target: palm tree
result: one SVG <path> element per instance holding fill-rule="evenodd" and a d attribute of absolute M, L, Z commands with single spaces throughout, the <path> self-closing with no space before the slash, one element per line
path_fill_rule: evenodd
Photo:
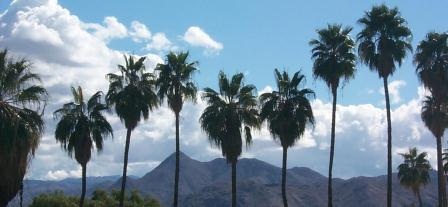
<path fill-rule="evenodd" d="M 6 206 L 10 200 L 14 198 L 19 190 L 21 185 L 29 163 L 33 157 L 35 151 L 38 147 L 43 130 L 44 124 L 42 117 L 43 109 L 41 113 L 37 112 L 45 105 L 47 94 L 46 90 L 41 86 L 37 84 L 40 80 L 39 74 L 32 73 L 30 63 L 24 59 L 15 59 L 9 56 L 7 49 L 0 52 L 0 158 L 0 178 L 0 207 Z"/>
<path fill-rule="evenodd" d="M 354 50 L 355 43 L 349 35 L 352 29 L 351 27 L 342 28 L 342 25 L 328 25 L 327 28 L 317 30 L 319 38 L 311 40 L 309 44 L 313 47 L 312 52 L 312 57 L 314 60 L 313 73 L 315 79 L 322 79 L 330 89 L 333 97 L 332 121 L 330 153 L 328 185 L 328 206 L 332 207 L 332 174 L 334 153 L 335 137 L 335 122 L 336 116 L 337 90 L 340 83 L 340 79 L 343 79 L 346 83 L 350 79 L 354 77 L 355 71 L 355 61 L 356 57 L 353 50 Z"/>
<path fill-rule="evenodd" d="M 401 15 L 397 7 L 391 9 L 384 5 L 375 6 L 369 11 L 365 13 L 364 17 L 358 20 L 358 23 L 362 25 L 363 29 L 357 36 L 357 41 L 359 42 L 358 51 L 360 60 L 368 66 L 370 70 L 378 73 L 379 77 L 383 79 L 387 112 L 388 136 L 388 145 L 387 143 L 388 153 L 387 188 L 387 206 L 391 207 L 392 201 L 392 133 L 390 107 L 388 85 L 388 77 L 394 74 L 397 66 L 400 66 L 407 53 L 412 51 L 412 47 L 410 43 L 411 39 L 411 30 L 407 27 L 405 19 Z"/>
<path fill-rule="evenodd" d="M 202 97 L 207 103 L 207 105 L 199 120 L 202 128 L 206 133 L 211 143 L 221 148 L 222 154 L 231 165 L 232 187 L 232 207 L 236 207 L 236 166 L 238 159 L 242 151 L 242 134 L 245 134 L 246 147 L 250 145 L 252 141 L 251 131 L 251 127 L 258 128 L 260 124 L 258 116 L 257 105 L 255 94 L 255 86 L 249 84 L 247 85 L 243 84 L 244 75 L 240 73 L 235 74 L 230 81 L 222 71 L 219 74 L 219 93 L 210 88 L 205 88 Z"/>
<path fill-rule="evenodd" d="M 440 110 L 440 105 L 437 104 L 435 100 L 432 96 L 427 96 L 423 102 L 421 117 L 423 121 L 426 126 L 432 133 L 435 136 L 437 145 L 437 154 L 438 176 L 438 186 L 439 206 L 446 206 L 445 184 L 443 167 L 442 154 L 442 141 L 443 135 L 445 130 L 448 125 L 448 114 Z"/>
<path fill-rule="evenodd" d="M 307 125 L 314 125 L 314 118 L 309 98 L 314 96 L 314 92 L 309 88 L 302 89 L 298 88 L 304 83 L 305 77 L 297 71 L 291 79 L 287 72 L 280 73 L 276 68 L 275 73 L 278 91 L 274 91 L 265 93 L 260 96 L 261 107 L 260 118 L 261 121 L 267 121 L 268 127 L 271 134 L 275 140 L 280 141 L 283 150 L 282 179 L 282 196 L 284 207 L 288 206 L 286 194 L 286 178 L 287 150 L 295 144 L 298 139 L 303 136 Z"/>
<path fill-rule="evenodd" d="M 417 197 L 419 202 L 420 207 L 424 206 L 423 205 L 420 193 L 420 187 L 429 183 L 430 179 L 429 173 L 431 169 L 431 165 L 427 159 L 427 152 L 418 153 L 417 148 L 410 148 L 408 153 L 400 153 L 404 160 L 403 163 L 398 166 L 398 174 L 397 174 L 400 184 L 405 187 L 410 189 Z"/>
<path fill-rule="evenodd" d="M 448 69 L 448 33 L 439 33 L 431 32 L 427 34 L 426 38 L 419 43 L 414 59 L 414 63 L 416 64 L 416 71 L 420 81 L 426 89 L 429 89 L 431 96 L 427 97 L 423 103 L 422 114 L 422 118 L 426 125 L 436 138 L 437 146 L 438 179 L 439 201 L 439 206 L 446 206 L 447 201 L 446 196 L 445 181 L 443 173 L 442 149 L 443 133 L 445 129 L 448 125 L 446 120 L 443 120 L 447 117 L 448 95 Z"/>
<path fill-rule="evenodd" d="M 102 114 L 102 112 L 108 109 L 106 105 L 101 102 L 101 91 L 95 93 L 86 103 L 84 100 L 83 93 L 81 87 L 76 88 L 71 88 L 73 94 L 74 102 L 70 102 L 65 104 L 59 109 L 54 112 L 55 118 L 60 120 L 56 126 L 55 135 L 56 141 L 60 142 L 62 147 L 68 154 L 71 157 L 75 156 L 76 161 L 82 166 L 82 192 L 80 200 L 80 207 L 83 207 L 86 190 L 86 168 L 91 156 L 92 143 L 94 142 L 99 153 L 103 148 L 103 140 L 109 136 L 113 137 L 113 131 L 111 126 Z"/>
<path fill-rule="evenodd" d="M 109 90 L 106 96 L 106 102 L 111 106 L 115 106 L 115 111 L 127 129 L 122 180 L 122 184 L 120 194 L 120 207 L 123 207 L 123 201 L 125 193 L 126 179 L 128 159 L 129 147 L 131 135 L 132 132 L 137 126 L 142 117 L 146 120 L 149 116 L 149 112 L 158 106 L 158 102 L 157 95 L 155 91 L 155 84 L 154 75 L 151 73 L 146 73 L 144 63 L 145 57 L 142 57 L 135 61 L 133 56 L 125 57 L 126 65 L 118 65 L 120 75 L 112 73 L 107 74 L 107 77 L 110 83 L 109 86 Z"/>
<path fill-rule="evenodd" d="M 179 157 L 180 153 L 179 134 L 179 116 L 185 100 L 196 101 L 196 97 L 197 89 L 195 85 L 192 81 L 192 76 L 196 69 L 198 62 L 188 62 L 188 52 L 182 52 L 178 54 L 171 52 L 166 56 L 166 64 L 158 64 L 155 70 L 160 72 L 156 84 L 158 91 L 158 95 L 161 101 L 166 98 L 169 106 L 175 115 L 176 123 L 175 121 L 176 131 L 176 153 L 175 176 L 173 206 L 177 207 L 178 203 L 178 194 L 179 172 Z"/>

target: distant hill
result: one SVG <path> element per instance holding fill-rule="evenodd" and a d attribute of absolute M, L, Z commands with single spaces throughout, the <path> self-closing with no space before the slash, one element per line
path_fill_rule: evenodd
<path fill-rule="evenodd" d="M 181 152 L 180 173 L 180 206 L 193 207 L 203 206 L 210 207 L 229 207 L 231 198 L 230 167 L 224 159 L 217 159 L 207 162 L 202 162 L 192 159 Z M 281 169 L 265 162 L 255 159 L 240 159 L 237 166 L 237 202 L 239 206 L 250 207 L 265 207 L 282 206 L 280 185 L 281 177 Z M 382 207 L 386 205 L 386 176 L 378 176 L 376 177 L 357 177 L 349 179 L 334 179 L 334 206 L 349 207 Z M 327 178 L 311 169 L 302 167 L 295 167 L 287 170 L 287 181 L 288 203 L 292 206 L 326 206 Z M 127 185 L 127 189 L 136 189 L 143 193 L 148 194 L 158 199 L 165 206 L 170 206 L 172 197 L 175 160 L 175 156 L 171 155 L 157 167 L 142 177 L 129 177 Z M 61 190 L 68 194 L 77 195 L 80 191 L 80 179 L 67 179 L 60 181 L 43 181 L 29 180 L 25 182 L 25 191 L 24 196 L 27 204 L 36 194 L 57 190 Z M 120 189 L 122 179 L 118 176 L 110 176 L 106 177 L 88 177 L 88 196 L 95 189 L 99 188 L 108 190 L 113 189 Z M 401 207 L 417 204 L 416 199 L 410 191 L 400 186 L 394 173 L 393 188 L 393 206 Z M 422 189 L 422 198 L 426 206 L 436 206 L 437 200 L 437 172 L 431 171 L 431 183 Z"/>

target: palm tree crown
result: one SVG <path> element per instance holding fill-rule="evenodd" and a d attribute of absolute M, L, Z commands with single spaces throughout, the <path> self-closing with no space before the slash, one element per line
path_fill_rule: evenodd
<path fill-rule="evenodd" d="M 448 113 L 445 111 L 441 111 L 439 107 L 441 106 L 437 104 L 436 105 L 435 98 L 432 96 L 425 96 L 427 97 L 423 100 L 421 113 L 421 117 L 425 125 L 432 133 L 436 138 L 440 138 L 443 137 L 444 132 L 446 128 L 448 125 Z"/>
<path fill-rule="evenodd" d="M 349 27 L 343 28 L 341 25 L 328 25 L 327 28 L 318 30 L 317 31 L 319 38 L 310 41 L 310 45 L 313 46 L 312 53 L 312 58 L 314 59 L 313 72 L 314 77 L 322 79 L 333 92 L 339 87 L 339 81 L 341 78 L 347 81 L 355 76 L 355 63 L 356 57 L 353 51 L 355 44 L 349 34 L 353 28 Z"/>
<path fill-rule="evenodd" d="M 120 75 L 112 73 L 107 74 L 107 77 L 110 83 L 109 86 L 109 90 L 106 96 L 106 100 L 109 105 L 114 106 L 117 114 L 124 123 L 126 128 L 131 130 L 135 128 L 140 120 L 142 115 L 145 120 L 149 117 L 149 112 L 158 106 L 157 96 L 155 92 L 155 88 L 154 84 L 155 82 L 153 73 L 145 73 L 145 68 L 144 63 L 145 57 L 142 57 L 135 61 L 133 56 L 125 57 L 126 65 L 118 65 Z"/>
<path fill-rule="evenodd" d="M 200 118 L 201 126 L 203 130 L 207 133 L 210 142 L 221 148 L 223 157 L 226 157 L 228 162 L 235 162 L 241 154 L 242 150 L 242 133 L 244 133 L 246 145 L 250 145 L 252 139 L 250 127 L 259 127 L 259 123 L 257 107 L 257 103 L 255 95 L 255 85 L 244 85 L 243 81 L 244 75 L 241 73 L 236 74 L 229 80 L 225 74 L 221 71 L 219 75 L 219 93 L 210 88 L 205 88 L 202 97 L 207 102 L 207 106 Z"/>
<path fill-rule="evenodd" d="M 291 79 L 286 71 L 280 73 L 276 68 L 275 74 L 278 90 L 266 93 L 260 95 L 261 108 L 260 117 L 262 121 L 266 120 L 268 125 L 269 130 L 275 139 L 280 141 L 280 144 L 284 147 L 292 147 L 303 134 L 307 125 L 314 125 L 314 118 L 309 98 L 314 97 L 314 92 L 309 88 L 302 89 L 298 88 L 304 83 L 305 77 L 297 71 Z"/>
<path fill-rule="evenodd" d="M 407 27 L 405 19 L 401 15 L 397 8 L 390 9 L 385 5 L 372 7 L 371 11 L 366 12 L 364 17 L 363 17 L 357 21 L 363 26 L 362 30 L 357 36 L 357 40 L 359 43 L 358 50 L 359 56 L 362 62 L 369 66 L 370 70 L 377 71 L 380 78 L 387 78 L 388 76 L 393 74 L 396 68 L 396 63 L 401 64 L 406 55 L 407 51 L 412 51 L 412 47 L 410 43 L 411 39 L 411 30 Z"/>
<path fill-rule="evenodd" d="M 155 70 L 159 72 L 158 77 L 156 83 L 158 90 L 157 94 L 160 99 L 164 99 L 166 96 L 169 107 L 174 111 L 178 113 L 181 111 L 184 99 L 190 100 L 194 102 L 196 99 L 197 88 L 192 80 L 192 76 L 197 69 L 197 61 L 192 62 L 188 62 L 189 52 L 182 52 L 178 54 L 171 52 L 166 56 L 166 64 L 158 64 Z"/>
<path fill-rule="evenodd" d="M 436 98 L 439 103 L 443 102 L 447 98 L 448 90 L 448 84 L 446 84 L 448 81 L 448 33 L 439 33 L 431 32 L 427 34 L 426 39 L 421 41 L 417 47 L 416 53 L 414 58 L 414 62 L 416 65 L 416 71 L 420 81 L 421 81 L 426 88 L 430 90 L 431 94 Z"/>
<path fill-rule="evenodd" d="M 40 77 L 36 74 L 31 72 L 31 65 L 26 59 L 14 59 L 9 56 L 7 49 L 0 52 L 0 158 L 0 167 L 0 177 L 2 177 L 0 184 L 0 206 L 6 206 L 9 201 L 16 195 L 22 183 L 29 162 L 38 146 L 41 136 L 43 132 L 44 124 L 41 114 L 37 112 L 43 104 L 44 107 L 47 97 L 47 92 L 43 87 L 36 84 L 40 81 Z"/>
<path fill-rule="evenodd" d="M 111 126 L 103 115 L 102 112 L 107 110 L 109 108 L 105 104 L 101 102 L 102 92 L 97 92 L 90 97 L 89 101 L 85 102 L 82 89 L 79 86 L 77 89 L 71 88 L 74 100 L 75 101 L 64 104 L 63 107 L 54 112 L 54 116 L 60 120 L 56 127 L 55 135 L 56 139 L 67 152 L 71 156 L 75 155 L 75 159 L 81 164 L 85 164 L 91 159 L 91 153 L 92 143 L 94 143 L 98 151 L 103 150 L 103 141 L 105 138 L 113 136 L 113 130 Z"/>
<path fill-rule="evenodd" d="M 404 159 L 403 163 L 398 166 L 398 173 L 397 175 L 399 179 L 400 184 L 407 188 L 411 189 L 414 194 L 418 197 L 421 207 L 422 205 L 420 193 L 420 187 L 429 183 L 430 179 L 429 173 L 431 169 L 430 163 L 427 159 L 427 152 L 418 153 L 417 148 L 410 148 L 409 152 L 400 154 Z"/>

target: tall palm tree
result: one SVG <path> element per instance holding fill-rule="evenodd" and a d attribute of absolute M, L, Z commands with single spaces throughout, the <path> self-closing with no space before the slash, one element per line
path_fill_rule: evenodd
<path fill-rule="evenodd" d="M 76 161 L 82 166 L 82 192 L 79 206 L 83 207 L 86 190 L 86 168 L 91 156 L 91 151 L 93 147 L 92 143 L 94 142 L 99 153 L 103 148 L 103 140 L 108 137 L 113 135 L 113 131 L 111 126 L 101 113 L 109 108 L 105 104 L 101 102 L 101 91 L 95 93 L 86 103 L 83 94 L 81 87 L 76 88 L 71 88 L 74 100 L 74 101 L 65 104 L 54 112 L 55 118 L 60 120 L 56 126 L 55 135 L 56 141 L 60 142 L 62 147 L 68 154 L 71 157 L 75 156 Z"/>
<path fill-rule="evenodd" d="M 416 71 L 420 81 L 427 90 L 428 88 L 432 96 L 425 98 L 427 99 L 423 102 L 422 115 L 423 120 L 427 126 L 436 138 L 437 146 L 438 180 L 439 200 L 439 206 L 446 206 L 447 202 L 446 196 L 445 181 L 443 173 L 442 149 L 443 133 L 448 123 L 443 119 L 446 117 L 448 102 L 448 76 L 448 33 L 439 33 L 431 32 L 427 34 L 426 38 L 419 43 L 414 59 L 414 63 L 416 64 Z"/>
<path fill-rule="evenodd" d="M 47 94 L 46 90 L 38 84 L 41 81 L 39 75 L 31 71 L 31 65 L 26 59 L 16 59 L 9 56 L 7 49 L 0 52 L 0 158 L 0 178 L 0 207 L 6 206 L 10 200 L 14 198 L 19 190 L 21 185 L 29 163 L 33 157 L 35 151 L 38 147 L 43 130 L 44 124 L 42 117 L 43 109 L 45 105 Z"/>
<path fill-rule="evenodd" d="M 246 147 L 250 145 L 252 141 L 251 130 L 252 126 L 258 128 L 260 124 L 257 108 L 257 101 L 255 95 L 255 86 L 248 84 L 247 86 L 243 82 L 244 76 L 241 72 L 236 74 L 229 80 L 227 76 L 221 71 L 218 78 L 219 84 L 219 93 L 210 88 L 205 88 L 202 97 L 207 103 L 207 105 L 199 120 L 202 128 L 206 133 L 211 143 L 221 148 L 222 154 L 231 165 L 232 189 L 232 207 L 236 207 L 236 166 L 238 159 L 242 151 L 242 136 L 243 132 L 245 136 Z"/>
<path fill-rule="evenodd" d="M 155 91 L 155 82 L 153 73 L 146 73 L 144 63 L 145 57 L 142 57 L 135 61 L 133 56 L 129 56 L 128 59 L 125 55 L 125 65 L 118 65 L 118 67 L 120 74 L 108 73 L 107 77 L 110 83 L 108 92 L 106 96 L 106 102 L 111 106 L 115 106 L 115 111 L 127 129 L 124 157 L 122 184 L 120 194 L 120 207 L 123 207 L 123 201 L 125 194 L 126 179 L 129 148 L 130 140 L 132 131 L 136 128 L 141 118 L 146 119 L 149 117 L 149 112 L 158 106 L 158 102 L 157 95 Z"/>
<path fill-rule="evenodd" d="M 261 108 L 260 117 L 261 122 L 267 120 L 268 128 L 274 139 L 280 141 L 283 150 L 282 173 L 282 196 L 284 207 L 288 206 L 286 194 L 286 186 L 287 152 L 288 148 L 293 146 L 303 135 L 307 125 L 314 125 L 314 118 L 309 98 L 314 97 L 314 92 L 309 88 L 301 89 L 299 87 L 304 84 L 305 76 L 297 72 L 290 78 L 287 72 L 280 73 L 276 68 L 275 71 L 275 75 L 277 86 L 277 91 L 268 92 L 260 95 Z"/>
<path fill-rule="evenodd" d="M 430 179 L 429 173 L 431 169 L 430 163 L 427 159 L 427 152 L 418 153 L 418 150 L 415 148 L 410 148 L 408 153 L 400 153 L 404 160 L 402 164 L 397 167 L 398 171 L 397 175 L 400 183 L 403 186 L 410 189 L 417 197 L 419 202 L 420 207 L 424 206 L 423 205 L 420 192 L 420 187 L 429 183 Z"/>
<path fill-rule="evenodd" d="M 328 178 L 328 206 L 332 207 L 332 174 L 334 153 L 335 137 L 336 103 L 337 105 L 337 90 L 340 84 L 340 79 L 343 79 L 346 83 L 350 79 L 354 77 L 355 71 L 355 61 L 356 57 L 354 53 L 354 49 L 355 43 L 349 34 L 353 28 L 350 27 L 342 28 L 342 26 L 334 24 L 335 25 L 328 25 L 327 28 L 317 30 L 319 38 L 311 40 L 309 44 L 312 46 L 312 58 L 314 59 L 313 72 L 315 79 L 322 79 L 330 89 L 333 97 L 332 119 L 331 134 L 330 156 Z"/>
<path fill-rule="evenodd" d="M 159 72 L 159 75 L 156 81 L 156 85 L 158 89 L 158 95 L 161 101 L 166 98 L 169 106 L 175 115 L 176 123 L 175 121 L 176 131 L 176 153 L 175 176 L 173 206 L 178 207 L 178 194 L 179 172 L 179 156 L 180 152 L 179 133 L 179 116 L 185 100 L 196 101 L 196 97 L 197 89 L 192 80 L 192 76 L 197 69 L 198 62 L 188 62 L 188 52 L 182 52 L 178 54 L 171 52 L 166 56 L 166 60 L 165 64 L 158 64 L 155 70 Z"/>
<path fill-rule="evenodd" d="M 388 130 L 388 142 L 387 147 L 388 151 L 387 190 L 387 206 L 391 207 L 392 201 L 392 133 L 390 107 L 388 84 L 388 77 L 392 75 L 398 66 L 400 66 L 407 53 L 412 51 L 412 47 L 410 43 L 411 39 L 411 32 L 405 20 L 401 15 L 397 7 L 391 9 L 384 5 L 375 6 L 362 17 L 358 22 L 363 27 L 361 32 L 356 36 L 359 43 L 358 50 L 360 60 L 368 66 L 370 70 L 377 72 L 380 78 L 382 78 L 384 87 L 386 104 Z"/>
<path fill-rule="evenodd" d="M 437 154 L 438 176 L 438 186 L 439 206 L 446 206 L 445 183 L 443 167 L 442 154 L 442 141 L 443 135 L 445 130 L 448 125 L 448 114 L 440 110 L 440 105 L 437 104 L 435 100 L 432 96 L 427 96 L 423 102 L 421 117 L 423 121 L 426 126 L 432 133 L 435 136 L 437 145 Z"/>

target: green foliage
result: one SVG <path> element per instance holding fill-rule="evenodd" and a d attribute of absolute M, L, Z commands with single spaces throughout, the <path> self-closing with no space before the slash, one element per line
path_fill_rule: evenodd
<path fill-rule="evenodd" d="M 356 70 L 355 63 L 356 58 L 354 51 L 355 43 L 349 34 L 353 28 L 350 27 L 342 28 L 342 25 L 328 25 L 327 28 L 317 30 L 319 37 L 316 39 L 311 40 L 309 44 L 313 47 L 312 52 L 312 57 L 314 61 L 313 72 L 315 79 L 322 79 L 333 92 L 338 88 L 340 78 L 344 79 L 344 81 L 354 78 L 355 70 Z"/>
<path fill-rule="evenodd" d="M 429 171 L 431 170 L 431 166 L 427 158 L 427 152 L 418 153 L 418 150 L 415 148 L 410 148 L 408 152 L 399 154 L 404 158 L 404 162 L 397 167 L 398 171 L 397 175 L 400 181 L 400 184 L 412 190 L 416 194 L 418 193 L 420 186 L 428 184 L 430 181 Z"/>
<path fill-rule="evenodd" d="M 243 80 L 245 76 L 241 73 L 236 74 L 230 79 L 221 71 L 219 75 L 219 93 L 210 88 L 205 88 L 202 98 L 208 105 L 201 116 L 200 119 L 201 126 L 208 136 L 210 142 L 221 148 L 223 156 L 225 156 L 228 162 L 236 162 L 242 151 L 242 134 L 245 134 L 246 147 L 252 142 L 251 127 L 259 128 L 260 124 L 257 107 L 257 101 L 255 95 L 255 85 L 244 85 Z"/>
<path fill-rule="evenodd" d="M 194 101 L 195 103 L 196 99 L 197 88 L 192 80 L 192 76 L 197 69 L 198 62 L 188 62 L 188 52 L 181 52 L 177 54 L 170 52 L 166 57 L 165 64 L 158 64 L 155 70 L 158 74 L 156 85 L 158 89 L 157 93 L 160 100 L 167 99 L 168 105 L 175 113 L 179 113 L 181 111 L 184 99 Z"/>
<path fill-rule="evenodd" d="M 414 57 L 414 62 L 416 66 L 416 70 L 418 78 L 425 88 L 429 89 L 429 90 L 434 97 L 437 103 L 446 102 L 448 97 L 448 84 L 446 84 L 448 81 L 448 33 L 439 33 L 431 32 L 427 34 L 425 39 L 421 41 L 417 47 L 416 53 Z"/>
<path fill-rule="evenodd" d="M 47 91 L 41 86 L 37 84 L 40 82 L 40 76 L 31 72 L 31 65 L 26 59 L 16 59 L 9 57 L 6 49 L 0 52 L 0 159 L 0 178 L 0 205 L 6 205 L 17 193 L 24 177 L 28 164 L 39 144 L 41 136 L 43 132 L 44 124 L 40 110 L 45 104 L 47 97 Z"/>
<path fill-rule="evenodd" d="M 72 158 L 73 152 L 77 161 L 81 164 L 85 164 L 90 160 L 92 144 L 94 142 L 98 151 L 101 151 L 103 146 L 103 139 L 113 136 L 113 129 L 102 113 L 108 109 L 107 105 L 101 101 L 102 97 L 102 92 L 100 91 L 93 94 L 89 100 L 85 102 L 81 86 L 76 89 L 71 87 L 74 100 L 75 101 L 64 104 L 62 108 L 58 109 L 54 112 L 54 117 L 59 120 L 56 127 L 55 134 L 56 139 Z"/>
<path fill-rule="evenodd" d="M 411 40 L 412 35 L 410 30 L 407 26 L 407 22 L 401 15 L 398 8 L 389 8 L 384 4 L 379 6 L 375 6 L 369 11 L 365 12 L 365 15 L 357 21 L 363 27 L 361 32 L 357 35 L 358 47 L 358 53 L 361 61 L 367 65 L 373 71 L 377 71 L 380 78 L 386 78 L 394 73 L 396 68 L 396 64 L 401 65 L 408 51 L 412 51 Z"/>
<path fill-rule="evenodd" d="M 314 118 L 311 105 L 309 99 L 314 97 L 314 92 L 310 89 L 306 88 L 302 89 L 300 88 L 304 83 L 305 79 L 304 75 L 300 74 L 300 71 L 295 73 L 291 79 L 285 70 L 281 74 L 276 68 L 275 75 L 278 89 L 277 90 L 260 95 L 261 108 L 260 117 L 262 121 L 267 120 L 268 128 L 274 139 L 279 140 L 282 146 L 287 148 L 293 146 L 296 141 L 304 134 L 307 125 L 314 126 Z"/>
<path fill-rule="evenodd" d="M 71 196 L 65 196 L 62 191 L 57 191 L 55 192 L 46 194 L 42 194 L 34 198 L 32 203 L 29 207 L 77 207 L 78 205 L 79 200 L 77 197 Z"/>
<path fill-rule="evenodd" d="M 57 191 L 50 193 L 42 194 L 34 198 L 32 203 L 29 207 L 78 207 L 79 200 L 77 197 L 64 195 L 62 191 Z M 118 206 L 119 200 L 119 191 L 112 191 L 110 194 L 103 190 L 97 190 L 92 193 L 91 199 L 85 201 L 85 207 L 105 207 Z M 161 207 L 160 203 L 156 200 L 148 196 L 142 197 L 137 191 L 133 191 L 128 195 L 126 196 L 124 204 L 125 207 Z"/>
<path fill-rule="evenodd" d="M 125 57 L 126 65 L 118 65 L 120 75 L 112 73 L 106 74 L 109 81 L 109 89 L 106 97 L 107 105 L 114 106 L 117 114 L 124 123 L 126 128 L 132 130 L 136 127 L 142 116 L 147 119 L 150 111 L 151 111 L 158 106 L 157 96 L 155 90 L 155 78 L 153 74 L 145 71 L 144 61 L 146 57 L 142 57 L 135 61 L 133 55 L 128 58 Z"/>

